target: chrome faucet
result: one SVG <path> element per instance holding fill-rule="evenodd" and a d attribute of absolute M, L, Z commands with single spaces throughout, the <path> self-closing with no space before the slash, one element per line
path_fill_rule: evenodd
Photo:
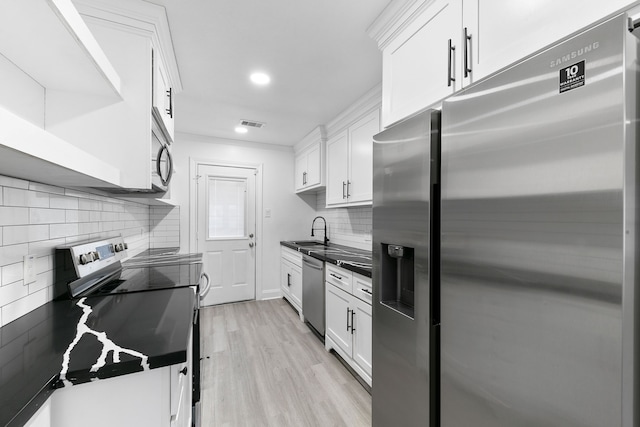
<path fill-rule="evenodd" d="M 327 236 L 327 226 L 325 218 L 321 216 L 318 216 L 313 219 L 311 231 L 311 236 L 314 237 L 314 233 L 315 227 L 314 229 L 315 221 L 318 219 L 322 219 L 324 222 L 324 243 L 325 247 L 328 244 L 329 240 Z"/>

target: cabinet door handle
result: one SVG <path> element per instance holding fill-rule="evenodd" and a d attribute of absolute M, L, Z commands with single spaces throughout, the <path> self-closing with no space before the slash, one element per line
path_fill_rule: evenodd
<path fill-rule="evenodd" d="M 165 110 L 170 117 L 171 118 L 173 118 L 173 107 L 172 92 L 172 88 L 166 91 L 166 92 L 169 99 L 169 108 Z"/>
<path fill-rule="evenodd" d="M 354 325 L 354 320 L 355 310 L 351 310 L 351 334 L 353 334 L 355 330 Z"/>
<path fill-rule="evenodd" d="M 350 188 L 351 182 L 349 181 L 347 181 L 347 198 L 351 197 L 350 196 Z"/>
<path fill-rule="evenodd" d="M 453 81 L 454 82 L 455 82 L 455 78 L 453 77 L 452 72 L 453 55 L 455 52 L 455 47 L 452 43 L 452 39 L 448 39 L 448 76 L 447 74 L 448 81 L 448 87 L 450 87 Z"/>
<path fill-rule="evenodd" d="M 179 374 L 186 375 L 188 371 L 187 367 L 185 366 L 181 371 L 180 369 Z"/>
<path fill-rule="evenodd" d="M 348 333 L 350 329 L 349 321 L 350 317 L 350 311 L 351 311 L 347 306 L 347 313 L 346 324 L 347 326 L 346 329 Z"/>
<path fill-rule="evenodd" d="M 468 77 L 472 71 L 470 58 L 471 52 L 471 36 L 468 32 L 468 28 L 466 26 L 464 29 L 464 43 L 465 41 L 464 50 L 464 78 Z"/>
<path fill-rule="evenodd" d="M 346 197 L 346 183 L 347 182 L 343 181 L 343 199 L 347 198 Z"/>
<path fill-rule="evenodd" d="M 290 287 L 291 285 L 291 280 L 290 282 L 291 276 L 288 272 L 287 277 L 287 286 Z"/>

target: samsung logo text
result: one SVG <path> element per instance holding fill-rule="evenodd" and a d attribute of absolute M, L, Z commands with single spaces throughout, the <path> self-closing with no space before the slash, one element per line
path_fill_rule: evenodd
<path fill-rule="evenodd" d="M 575 51 L 569 53 L 550 62 L 550 68 L 552 68 L 574 60 L 580 56 L 590 52 L 590 51 L 595 50 L 599 48 L 599 42 L 595 42 Z"/>

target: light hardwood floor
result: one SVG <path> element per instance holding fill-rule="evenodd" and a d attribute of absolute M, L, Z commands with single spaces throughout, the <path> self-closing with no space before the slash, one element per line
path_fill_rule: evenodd
<path fill-rule="evenodd" d="M 282 299 L 255 301 L 202 308 L 201 312 L 202 360 L 202 427 L 285 426 L 371 426 L 371 397 L 334 355 L 325 351 L 323 345 L 299 319 L 297 313 Z"/>

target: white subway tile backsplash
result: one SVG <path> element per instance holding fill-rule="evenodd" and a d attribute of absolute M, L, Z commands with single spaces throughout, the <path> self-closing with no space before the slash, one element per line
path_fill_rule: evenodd
<path fill-rule="evenodd" d="M 6 246 L 0 246 L 0 266 L 11 264 L 23 261 L 23 257 L 28 254 L 28 246 L 25 242 L 25 244 L 21 244 Z"/>
<path fill-rule="evenodd" d="M 1 278 L 0 285 L 4 286 L 18 281 L 23 279 L 23 262 L 16 263 L 7 265 L 0 268 L 0 274 Z"/>
<path fill-rule="evenodd" d="M 342 244 L 371 250 L 372 208 L 369 206 L 349 208 L 326 208 L 326 192 L 318 192 L 316 198 L 316 209 L 317 215 L 323 216 L 327 222 L 328 233 L 329 237 L 333 243 Z"/>
<path fill-rule="evenodd" d="M 37 308 L 46 303 L 49 299 L 49 294 L 48 289 L 44 289 L 29 295 L 1 307 L 2 319 L 3 324 L 7 324 L 21 316 Z"/>
<path fill-rule="evenodd" d="M 28 254 L 32 254 L 38 256 L 53 255 L 55 247 L 60 246 L 65 244 L 65 239 L 50 239 L 50 240 L 35 242 L 29 242 L 28 247 Z"/>
<path fill-rule="evenodd" d="M 45 273 L 39 274 L 36 275 L 36 281 L 28 284 L 28 290 L 29 294 L 32 294 L 53 285 L 54 281 L 54 276 L 50 271 Z"/>
<path fill-rule="evenodd" d="M 29 188 L 29 182 L 24 180 L 4 176 L 0 176 L 0 186 L 27 189 Z"/>
<path fill-rule="evenodd" d="M 79 199 L 75 197 L 52 195 L 50 198 L 50 207 L 58 209 L 78 209 Z"/>
<path fill-rule="evenodd" d="M 62 245 L 122 235 L 129 246 L 128 255 L 133 256 L 151 247 L 178 247 L 180 240 L 179 208 L 169 207 L 153 207 L 103 196 L 94 195 L 73 189 L 69 189 L 0 176 L 0 286 L 0 326 L 6 324 L 51 300 L 53 295 L 52 287 L 54 280 L 55 248 Z M 23 257 L 28 254 L 36 255 L 36 281 L 25 286 L 23 275 Z"/>
<path fill-rule="evenodd" d="M 53 256 L 51 255 L 47 255 L 45 256 L 41 256 L 37 258 L 36 257 L 35 270 L 36 274 L 40 274 L 49 271 L 53 270 Z"/>
<path fill-rule="evenodd" d="M 30 208 L 29 211 L 30 224 L 41 224 L 62 223 L 66 223 L 66 215 L 64 210 L 59 209 L 37 208 Z"/>
<path fill-rule="evenodd" d="M 3 246 L 35 241 L 48 240 L 49 238 L 49 225 L 29 225 L 25 226 L 7 226 L 3 227 L 3 238 L 2 242 Z"/>
<path fill-rule="evenodd" d="M 30 191 L 23 189 L 4 187 L 2 192 L 3 196 L 3 200 L 2 204 L 5 206 L 42 207 L 49 207 L 49 194 L 41 192 Z"/>
<path fill-rule="evenodd" d="M 70 223 L 75 223 L 79 222 L 79 212 L 81 211 L 75 210 L 66 210 L 65 213 L 65 222 Z"/>
<path fill-rule="evenodd" d="M 5 285 L 0 287 L 0 305 L 3 306 L 11 303 L 24 297 L 28 295 L 28 287 L 24 286 L 23 280 L 20 280 L 7 285 Z"/>
<path fill-rule="evenodd" d="M 102 210 L 102 202 L 97 200 L 89 199 L 79 199 L 78 202 L 78 209 L 83 210 L 95 211 L 99 211 Z"/>
<path fill-rule="evenodd" d="M 50 227 L 50 238 L 54 239 L 62 237 L 66 237 L 75 236 L 79 234 L 79 229 L 78 224 L 52 224 L 48 227 Z"/>
<path fill-rule="evenodd" d="M 48 185 L 40 183 L 33 182 L 29 182 L 29 184 L 28 189 L 32 191 L 39 191 L 52 194 L 64 194 L 64 189 L 60 187 Z"/>
<path fill-rule="evenodd" d="M 25 207 L 6 207 L 2 206 L 0 209 L 0 226 L 19 225 L 24 225 L 29 224 L 29 209 Z"/>

